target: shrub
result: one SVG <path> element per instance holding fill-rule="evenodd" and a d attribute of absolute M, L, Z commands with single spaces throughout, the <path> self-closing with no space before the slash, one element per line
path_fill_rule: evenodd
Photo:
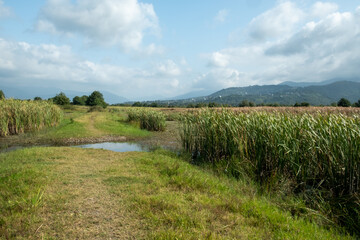
<path fill-rule="evenodd" d="M 164 131 L 165 129 L 165 120 L 166 120 L 165 116 L 162 112 L 149 110 L 139 109 L 130 109 L 128 112 L 128 121 L 136 121 L 140 123 L 140 128 L 142 129 L 146 129 L 150 131 Z"/>
<path fill-rule="evenodd" d="M 34 97 L 34 101 L 41 101 L 42 99 L 43 98 L 36 96 L 38 97 Z"/>

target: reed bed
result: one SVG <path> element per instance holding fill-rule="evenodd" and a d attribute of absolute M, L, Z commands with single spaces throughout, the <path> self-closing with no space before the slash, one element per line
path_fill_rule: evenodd
<path fill-rule="evenodd" d="M 60 108 L 53 104 L 47 101 L 26 101 L 10 99 L 0 100 L 0 136 L 4 136 L 13 135 L 30 131 L 36 131 L 46 127 L 56 126 L 60 123 L 63 114 Z"/>
<path fill-rule="evenodd" d="M 183 148 L 187 151 L 192 153 L 195 161 L 209 162 L 217 166 L 226 166 L 226 171 L 232 175 L 237 177 L 245 173 L 260 182 L 262 186 L 276 185 L 280 181 L 288 181 L 291 192 L 303 196 L 307 203 L 324 211 L 331 217 L 345 226 L 352 232 L 360 235 L 360 118 L 356 116 L 349 117 L 342 114 L 296 114 L 285 112 L 255 112 L 241 113 L 228 110 L 211 110 L 207 109 L 185 115 L 182 120 L 182 128 L 181 137 Z"/>
<path fill-rule="evenodd" d="M 145 129 L 151 131 L 164 131 L 166 126 L 166 122 L 165 124 L 166 119 L 165 115 L 162 112 L 158 111 L 143 109 L 132 108 L 128 110 L 128 122 L 135 121 L 140 123 L 140 127 L 141 129 Z"/>

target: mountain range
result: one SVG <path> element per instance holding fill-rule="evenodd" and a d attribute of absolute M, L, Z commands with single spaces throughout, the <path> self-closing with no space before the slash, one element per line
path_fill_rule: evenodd
<path fill-rule="evenodd" d="M 176 106 L 191 104 L 214 102 L 220 104 L 227 104 L 235 106 L 245 100 L 253 102 L 256 104 L 272 104 L 277 103 L 283 105 L 293 105 L 296 103 L 308 102 L 312 105 L 329 105 L 337 101 L 341 98 L 346 98 L 352 102 L 357 102 L 360 98 L 360 78 L 343 79 L 336 78 L 320 82 L 293 82 L 289 81 L 281 83 L 277 85 L 258 85 L 243 87 L 233 87 L 220 90 L 211 94 L 211 91 L 206 90 L 190 92 L 167 100 L 151 101 L 147 102 L 157 102 L 165 105 L 170 104 Z M 0 84 L 0 88 L 5 94 L 6 98 L 32 99 L 36 96 L 46 99 L 53 97 L 58 93 L 63 92 L 72 100 L 74 96 L 90 95 L 90 92 L 84 92 L 52 88 L 36 87 L 29 87 L 23 88 L 4 86 Z M 130 101 L 125 98 L 109 92 L 101 91 L 106 102 L 110 104 L 122 103 Z"/>
<path fill-rule="evenodd" d="M 257 85 L 245 87 L 234 87 L 223 89 L 207 96 L 195 97 L 184 99 L 168 101 L 167 102 L 173 105 L 179 105 L 215 102 L 215 103 L 222 104 L 237 105 L 244 100 L 250 101 L 259 104 L 272 104 L 277 103 L 283 105 L 293 105 L 296 103 L 308 102 L 312 105 L 329 105 L 338 101 L 342 98 L 346 98 L 352 102 L 357 102 L 360 98 L 360 79 L 343 80 L 339 79 L 332 79 L 327 81 L 312 83 L 302 82 L 298 83 L 292 82 L 284 82 L 277 85 Z"/>

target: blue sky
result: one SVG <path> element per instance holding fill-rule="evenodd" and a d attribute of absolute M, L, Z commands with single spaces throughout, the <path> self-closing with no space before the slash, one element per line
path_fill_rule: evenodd
<path fill-rule="evenodd" d="M 0 84 L 23 88 L 30 86 L 55 87 L 66 90 L 89 91 L 98 90 L 109 91 L 132 100 L 141 100 L 171 97 L 193 91 L 214 91 L 229 87 L 270 84 L 275 84 L 285 81 L 319 81 L 335 78 L 352 78 L 360 75 L 360 2 L 347 0 L 323 2 L 307 0 L 289 1 L 252 0 L 196 1 L 185 0 L 181 1 L 157 0 L 150 1 L 130 0 L 34 0 L 30 1 L 10 0 L 0 0 Z"/>

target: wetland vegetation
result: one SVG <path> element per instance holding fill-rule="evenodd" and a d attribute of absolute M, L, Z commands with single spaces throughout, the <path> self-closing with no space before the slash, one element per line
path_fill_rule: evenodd
<path fill-rule="evenodd" d="M 347 110 L 343 115 L 336 113 L 330 115 L 313 113 L 314 108 L 298 108 L 293 113 L 282 113 L 294 109 L 246 109 L 225 109 L 192 111 L 171 108 L 144 110 L 125 107 L 109 107 L 101 111 L 91 111 L 85 106 L 73 106 L 72 108 L 64 107 L 60 111 L 63 116 L 56 125 L 22 131 L 18 134 L 0 138 L 1 149 L 12 146 L 57 145 L 50 147 L 34 147 L 0 153 L 0 239 L 176 239 L 356 239 L 359 209 L 359 122 L 358 113 Z M 66 145 L 106 142 L 121 142 L 130 141 L 152 146 L 152 152 L 117 152 L 101 149 L 73 148 Z M 143 127 L 145 119 L 155 127 Z"/>

